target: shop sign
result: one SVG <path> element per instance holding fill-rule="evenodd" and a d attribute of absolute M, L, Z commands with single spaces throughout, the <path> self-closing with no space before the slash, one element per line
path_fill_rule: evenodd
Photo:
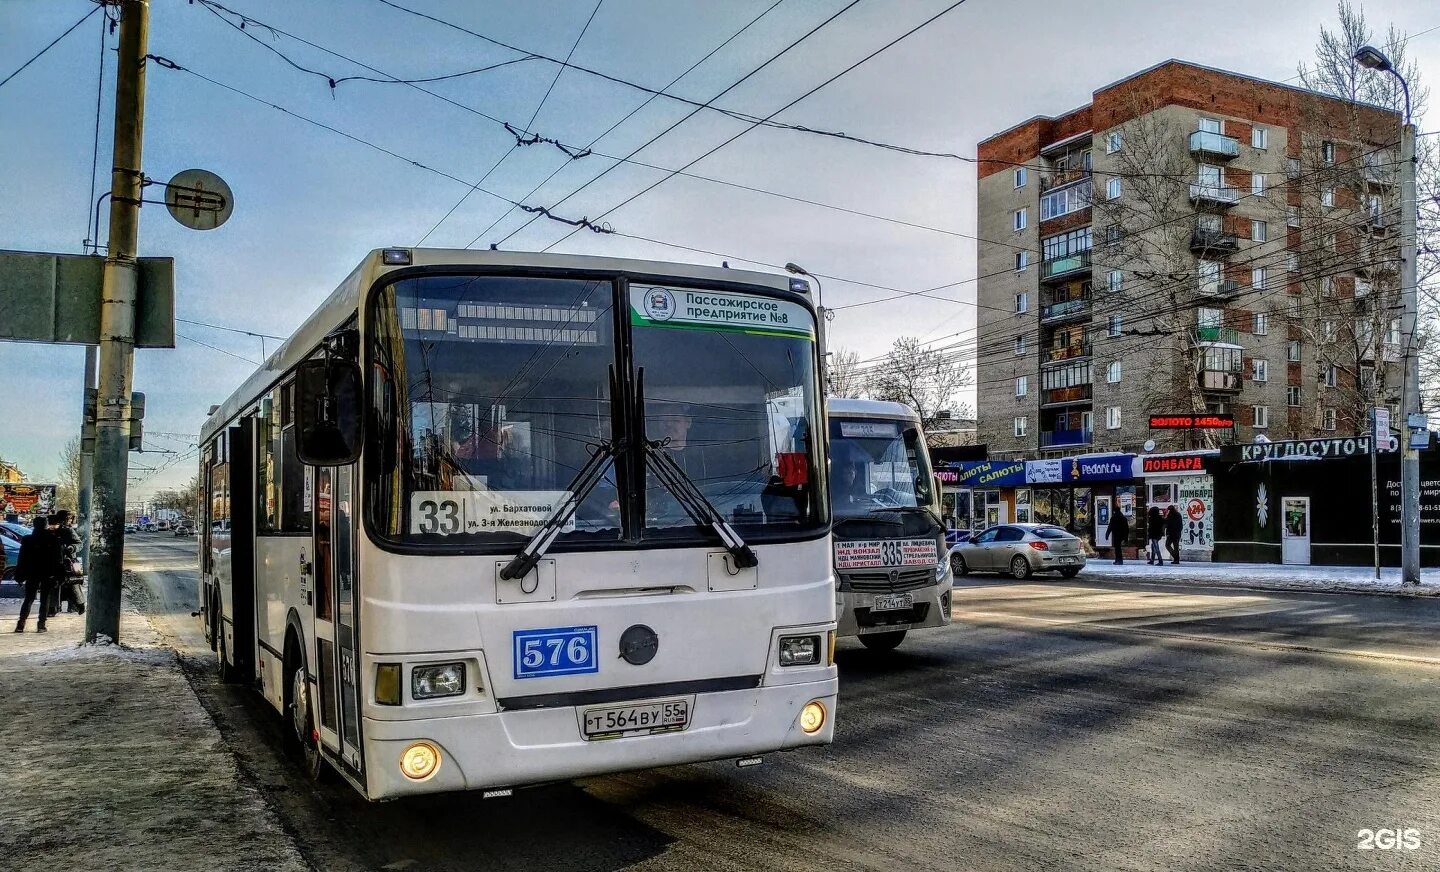
<path fill-rule="evenodd" d="M 1214 504 L 1213 479 L 1208 476 L 1192 476 L 1181 479 L 1177 494 L 1177 504 L 1182 514 L 1181 546 L 1204 547 L 1213 547 Z"/>
<path fill-rule="evenodd" d="M 1062 462 L 1063 466 L 1064 480 L 1070 482 L 1084 482 L 1129 480 L 1134 477 L 1134 455 L 1126 454 L 1117 454 L 1067 458 Z"/>
<path fill-rule="evenodd" d="M 1149 474 L 1204 473 L 1204 460 L 1207 455 L 1199 452 L 1189 454 L 1176 454 L 1161 456 L 1147 456 L 1141 458 L 1142 466 L 1142 474 Z"/>
<path fill-rule="evenodd" d="M 1025 482 L 1032 484 L 1057 484 L 1063 481 L 1063 462 L 1059 459 L 1026 461 Z"/>
<path fill-rule="evenodd" d="M 973 461 L 963 462 L 958 465 L 957 484 L 968 487 L 993 488 L 1018 486 L 1025 484 L 1025 461 L 1000 461 Z"/>
<path fill-rule="evenodd" d="M 1149 419 L 1149 427 L 1153 430 L 1225 430 L 1232 429 L 1234 425 L 1234 418 L 1232 414 L 1212 413 L 1214 414 L 1190 414 L 1152 415 Z"/>
<path fill-rule="evenodd" d="M 944 484 L 955 484 L 958 480 L 958 473 L 954 469 L 942 467 L 935 469 L 934 475 Z"/>
<path fill-rule="evenodd" d="M 1363 456 L 1370 454 L 1371 439 L 1367 436 L 1324 439 L 1283 441 L 1264 443 L 1251 443 L 1227 446 L 1221 449 L 1221 459 L 1232 462 L 1287 460 L 1306 458 L 1321 459 Z"/>

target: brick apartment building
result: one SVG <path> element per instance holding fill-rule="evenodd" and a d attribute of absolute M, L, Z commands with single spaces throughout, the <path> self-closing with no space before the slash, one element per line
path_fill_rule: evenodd
<path fill-rule="evenodd" d="M 994 456 L 1037 457 L 1100 451 L 1137 451 L 1152 437 L 1160 451 L 1203 447 L 1230 440 L 1306 438 L 1364 432 L 1371 404 L 1397 404 L 1400 390 L 1397 209 L 1394 164 L 1400 121 L 1395 112 L 1171 59 L 1095 91 L 1091 103 L 1057 117 L 1035 117 L 979 143 L 978 436 Z M 1150 414 L 1233 413 L 1234 432 L 1150 431 Z"/>

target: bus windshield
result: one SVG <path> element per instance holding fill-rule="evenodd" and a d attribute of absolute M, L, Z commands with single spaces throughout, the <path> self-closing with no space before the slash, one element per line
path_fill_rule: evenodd
<path fill-rule="evenodd" d="M 371 319 L 371 399 L 373 407 L 366 467 L 373 477 L 368 503 L 373 529 L 385 539 L 397 542 L 472 545 L 502 553 L 522 545 L 569 499 L 577 474 L 594 453 L 610 448 L 619 435 L 639 433 L 638 399 L 643 392 L 646 431 L 741 535 L 759 540 L 823 528 L 824 517 L 810 427 L 815 418 L 813 342 L 806 333 L 744 331 L 686 316 L 685 289 L 633 285 L 617 318 L 620 290 L 611 279 L 463 275 L 400 279 L 377 292 Z M 556 547 L 664 538 L 708 542 L 707 533 L 648 469 L 633 437 L 562 526 Z M 769 298 L 744 294 L 706 292 L 730 312 Z M 774 300 L 788 315 L 810 315 L 802 305 Z"/>
<path fill-rule="evenodd" d="M 898 420 L 832 418 L 830 420 L 830 444 L 832 504 L 836 520 L 867 517 L 883 509 L 928 507 L 931 499 L 931 470 L 918 428 L 910 422 Z"/>

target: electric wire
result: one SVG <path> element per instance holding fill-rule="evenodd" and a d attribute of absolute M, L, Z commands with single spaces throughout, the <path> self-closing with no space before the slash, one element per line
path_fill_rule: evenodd
<path fill-rule="evenodd" d="M 87 12 L 38 52 L 25 61 L 21 65 L 0 81 L 0 88 L 2 88 L 61 41 L 103 7 L 95 5 Z"/>

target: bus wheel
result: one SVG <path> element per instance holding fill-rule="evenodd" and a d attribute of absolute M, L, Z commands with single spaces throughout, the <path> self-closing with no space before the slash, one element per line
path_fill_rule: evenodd
<path fill-rule="evenodd" d="M 319 781 L 323 768 L 323 760 L 319 747 L 319 742 L 303 660 L 298 656 L 292 658 L 286 702 L 288 728 L 286 732 L 289 744 L 306 778 L 312 781 Z"/>
<path fill-rule="evenodd" d="M 863 634 L 858 637 L 862 644 L 870 650 L 879 651 L 890 651 L 899 646 L 906 636 L 905 630 L 880 633 Z"/>
<path fill-rule="evenodd" d="M 218 680 L 223 684 L 234 684 L 240 681 L 238 671 L 228 660 L 228 646 L 224 636 L 223 625 L 218 625 L 215 633 L 217 642 L 216 646 L 217 654 Z"/>

